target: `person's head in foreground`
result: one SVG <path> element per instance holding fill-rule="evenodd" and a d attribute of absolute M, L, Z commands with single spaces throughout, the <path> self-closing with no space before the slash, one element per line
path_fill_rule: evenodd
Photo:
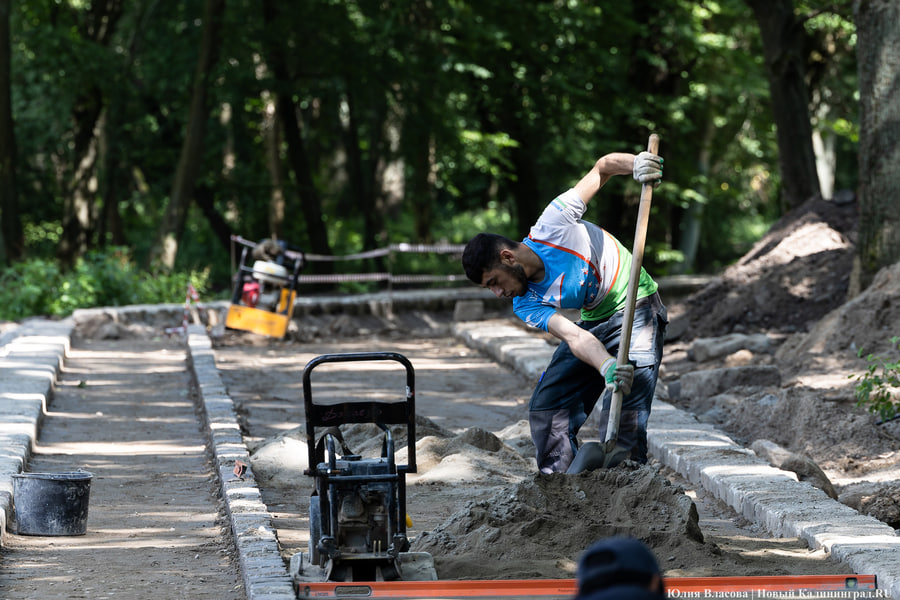
<path fill-rule="evenodd" d="M 639 540 L 627 537 L 611 537 L 595 543 L 584 552 L 579 561 L 576 574 L 578 590 L 574 600 L 600 600 L 626 598 L 631 599 L 666 599 L 663 577 L 655 557 L 648 547 Z"/>

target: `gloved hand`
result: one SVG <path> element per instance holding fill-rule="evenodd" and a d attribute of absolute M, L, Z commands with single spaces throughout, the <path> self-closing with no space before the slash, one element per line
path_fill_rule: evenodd
<path fill-rule="evenodd" d="M 634 365 L 627 363 L 623 365 L 617 365 L 615 358 L 608 358 L 601 366 L 600 370 L 606 382 L 606 387 L 612 391 L 620 390 L 625 397 L 630 393 L 632 387 L 634 376 Z"/>
<path fill-rule="evenodd" d="M 644 151 L 635 156 L 633 164 L 633 176 L 635 180 L 641 183 L 652 183 L 654 187 L 658 186 L 662 178 L 663 172 L 663 159 L 657 155 Z"/>

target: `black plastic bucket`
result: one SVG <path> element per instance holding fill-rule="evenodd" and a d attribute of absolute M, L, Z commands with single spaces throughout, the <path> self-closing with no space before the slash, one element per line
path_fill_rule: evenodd
<path fill-rule="evenodd" d="M 53 473 L 22 473 L 13 475 L 13 492 L 17 533 L 23 535 L 58 536 L 84 535 L 86 531 L 92 474 L 81 470 L 73 472 Z"/>

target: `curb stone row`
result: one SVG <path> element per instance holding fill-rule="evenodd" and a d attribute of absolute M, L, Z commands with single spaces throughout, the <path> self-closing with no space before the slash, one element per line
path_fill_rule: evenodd
<path fill-rule="evenodd" d="M 188 350 L 199 393 L 199 399 L 212 452 L 219 476 L 220 487 L 234 536 L 245 589 L 248 600 L 294 600 L 296 596 L 290 576 L 280 554 L 271 515 L 263 501 L 250 466 L 249 453 L 241 435 L 233 403 L 216 367 L 211 342 L 204 326 L 189 325 L 187 340 Z M 247 467 L 239 478 L 235 469 L 238 461 Z"/>
<path fill-rule="evenodd" d="M 75 323 L 70 319 L 62 321 L 31 320 L 5 333 L 0 340 L 0 439 L 0 546 L 4 544 L 13 508 L 13 475 L 22 472 L 32 452 L 47 405 L 70 345 L 70 336 Z"/>

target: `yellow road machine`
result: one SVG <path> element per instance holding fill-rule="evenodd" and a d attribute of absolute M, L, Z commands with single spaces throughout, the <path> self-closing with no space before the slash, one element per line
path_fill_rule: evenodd
<path fill-rule="evenodd" d="M 303 253 L 291 250 L 285 242 L 268 239 L 256 243 L 237 236 L 231 236 L 232 244 L 241 248 L 240 257 L 234 278 L 235 284 L 225 323 L 226 327 L 279 338 L 284 336 L 291 318 L 296 297 L 297 278 L 305 263 Z"/>

